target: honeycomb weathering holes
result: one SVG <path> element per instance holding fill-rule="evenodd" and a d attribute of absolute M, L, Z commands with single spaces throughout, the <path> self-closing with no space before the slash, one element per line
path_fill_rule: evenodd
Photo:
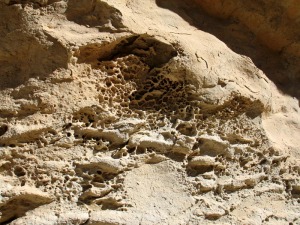
<path fill-rule="evenodd" d="M 251 118 L 257 117 L 263 112 L 264 108 L 260 101 L 252 101 L 247 98 L 233 94 L 232 98 L 222 105 L 208 105 L 202 102 L 197 101 L 196 93 L 192 84 L 187 81 L 187 73 L 186 68 L 180 68 L 175 60 L 171 61 L 177 54 L 176 49 L 171 45 L 160 41 L 153 37 L 145 34 L 124 37 L 111 43 L 100 45 L 96 43 L 80 47 L 79 53 L 77 51 L 78 62 L 91 64 L 92 68 L 102 71 L 105 74 L 98 86 L 100 104 L 102 103 L 119 108 L 119 112 L 118 116 L 138 110 L 159 111 L 168 116 L 173 122 L 177 119 L 188 121 L 194 117 L 201 118 L 214 114 L 219 111 L 224 111 L 227 107 L 227 111 L 231 108 L 238 114 L 244 113 Z M 196 135 L 195 125 L 182 124 L 177 128 L 185 134 Z M 235 111 L 237 106 L 241 112 Z"/>
<path fill-rule="evenodd" d="M 0 136 L 4 135 L 7 131 L 8 130 L 8 126 L 5 124 L 3 125 L 1 125 L 0 128 Z"/>

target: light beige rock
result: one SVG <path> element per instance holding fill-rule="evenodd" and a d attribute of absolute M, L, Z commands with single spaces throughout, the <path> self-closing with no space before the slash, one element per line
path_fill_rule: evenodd
<path fill-rule="evenodd" d="M 110 0 L 44 0 L 12 1 L 0 0 L 0 223 L 9 224 L 173 224 L 299 224 L 299 203 L 300 143 L 299 72 L 298 1 L 220 1 Z"/>
<path fill-rule="evenodd" d="M 172 140 L 166 140 L 163 135 L 153 132 L 140 132 L 142 133 L 137 133 L 131 136 L 131 137 L 129 140 L 128 146 L 131 148 L 134 147 L 147 148 L 151 148 L 155 149 L 159 152 L 165 152 L 172 147 L 173 143 Z"/>
<path fill-rule="evenodd" d="M 194 158 L 190 160 L 188 165 L 192 167 L 210 166 L 214 166 L 216 164 L 215 159 L 214 157 L 206 156 L 198 156 L 194 157 Z"/>
<path fill-rule="evenodd" d="M 2 188 L 0 206 L 1 214 L 0 221 L 1 223 L 11 219 L 23 216 L 28 211 L 32 210 L 37 207 L 41 205 L 48 204 L 54 200 L 52 196 L 50 196 L 46 193 L 45 193 L 34 187 L 28 187 L 24 186 L 15 188 L 9 187 L 12 189 L 4 190 Z"/>

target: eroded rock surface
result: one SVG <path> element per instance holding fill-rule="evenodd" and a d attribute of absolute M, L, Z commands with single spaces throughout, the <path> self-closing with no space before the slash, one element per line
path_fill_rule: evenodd
<path fill-rule="evenodd" d="M 300 98 L 300 94 L 298 86 L 300 77 L 299 75 L 300 38 L 299 40 L 300 28 L 299 17 L 300 13 L 299 0 L 276 1 L 272 0 L 246 2 L 242 0 L 182 0 L 184 1 L 177 0 L 170 2 L 162 0 L 156 0 L 157 4 L 162 7 L 172 10 L 182 16 L 186 21 L 200 29 L 214 35 L 223 41 L 234 51 L 240 54 L 250 57 L 258 68 L 262 69 L 267 76 L 275 83 L 280 90 L 293 96 Z"/>
<path fill-rule="evenodd" d="M 161 2 L 152 0 L 143 1 L 74 1 L 1 1 L 0 13 L 6 18 L 15 14 L 12 20 L 0 20 L 0 31 L 4 38 L 0 45 L 0 99 L 0 223 L 9 224 L 299 224 L 300 169 L 299 158 L 300 111 L 297 99 L 280 93 L 274 83 L 248 57 L 237 54 L 217 38 L 193 26 L 178 14 L 162 7 Z M 239 43 L 248 44 L 246 40 L 238 39 Z"/>

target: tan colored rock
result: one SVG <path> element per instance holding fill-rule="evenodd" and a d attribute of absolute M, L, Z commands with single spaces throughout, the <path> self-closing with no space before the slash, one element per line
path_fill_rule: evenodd
<path fill-rule="evenodd" d="M 124 168 L 119 159 L 114 159 L 106 157 L 100 158 L 98 158 L 94 157 L 90 162 L 87 162 L 77 163 L 77 167 L 82 169 L 85 170 L 97 170 L 97 169 L 105 173 L 111 173 L 115 174 L 122 171 L 123 169 Z"/>
<path fill-rule="evenodd" d="M 300 218 L 299 195 L 299 158 L 300 112 L 298 94 L 299 90 L 298 1 L 217 1 L 105 0 L 71 0 L 67 1 L 45 0 L 12 1 L 0 0 L 0 223 L 7 224 L 170 224 L 297 224 Z"/>
<path fill-rule="evenodd" d="M 133 134 L 129 140 L 128 146 L 131 148 L 134 147 L 147 148 L 151 148 L 155 149 L 159 152 L 165 152 L 172 147 L 173 143 L 172 140 L 166 140 L 163 135 L 153 132 L 145 132 L 141 133 Z"/>
<path fill-rule="evenodd" d="M 195 157 L 190 160 L 188 165 L 192 167 L 211 166 L 217 165 L 216 164 L 215 159 L 214 157 L 206 156 L 197 156 Z"/>
<path fill-rule="evenodd" d="M 215 190 L 217 186 L 217 182 L 215 180 L 207 179 L 200 178 L 199 181 L 199 188 L 201 192 L 206 192 Z"/>
<path fill-rule="evenodd" d="M 0 209 L 1 213 L 0 222 L 2 223 L 21 216 L 25 215 L 26 212 L 31 210 L 42 205 L 51 203 L 54 199 L 46 193 L 45 193 L 34 187 L 29 187 L 23 186 L 25 187 L 16 188 L 5 191 L 2 191 L 1 196 Z"/>
<path fill-rule="evenodd" d="M 234 179 L 226 179 L 218 181 L 218 188 L 223 189 L 229 191 L 236 191 L 240 190 L 244 188 L 254 187 L 260 182 L 267 177 L 266 176 L 265 174 L 254 174 L 256 175 L 241 176 L 237 177 Z"/>

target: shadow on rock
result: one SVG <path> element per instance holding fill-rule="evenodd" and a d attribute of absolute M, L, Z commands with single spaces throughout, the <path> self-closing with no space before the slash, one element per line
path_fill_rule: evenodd
<path fill-rule="evenodd" d="M 37 77 L 41 79 L 45 78 L 54 71 L 59 68 L 67 68 L 68 58 L 68 54 L 66 48 L 54 38 L 40 30 L 40 28 L 29 23 L 26 19 L 26 13 L 19 7 L 14 5 L 8 6 L 0 4 L 0 12 L 1 16 L 0 27 L 0 34 L 1 38 L 0 47 L 0 90 L 7 88 L 14 88 L 24 83 L 29 79 L 33 77 Z"/>
<path fill-rule="evenodd" d="M 299 99 L 300 95 L 299 83 L 300 79 L 296 59 L 291 59 L 282 55 L 281 52 L 273 52 L 262 44 L 258 39 L 255 34 L 239 21 L 236 19 L 231 18 L 227 19 L 220 19 L 209 15 L 191 0 L 182 1 L 178 0 L 173 1 L 170 4 L 170 1 L 156 0 L 156 4 L 160 7 L 170 10 L 176 13 L 192 25 L 203 31 L 207 32 L 215 36 L 226 44 L 232 50 L 237 53 L 249 57 L 257 67 L 263 71 L 276 85 L 283 93 L 290 95 Z"/>

